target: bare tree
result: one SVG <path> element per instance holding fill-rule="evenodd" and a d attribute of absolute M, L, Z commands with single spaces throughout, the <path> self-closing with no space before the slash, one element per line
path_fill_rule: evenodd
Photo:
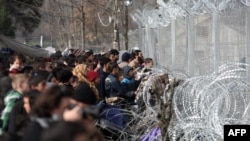
<path fill-rule="evenodd" d="M 43 12 L 43 20 L 46 21 L 45 32 L 51 36 L 51 39 L 56 40 L 58 46 L 61 50 L 66 47 L 86 49 L 93 47 L 99 46 L 98 51 L 105 51 L 113 46 L 112 43 L 114 40 L 114 38 L 121 41 L 121 49 L 129 49 L 128 44 L 129 40 L 128 31 L 137 29 L 137 25 L 131 18 L 129 15 L 136 9 L 143 9 L 143 5 L 149 1 L 147 0 L 137 1 L 133 1 L 131 6 L 127 7 L 126 8 L 124 4 L 125 0 L 117 0 L 117 6 L 115 10 L 115 5 L 114 0 L 53 0 L 47 0 L 43 9 L 41 9 Z M 120 32 L 114 37 L 114 23 L 115 19 L 117 23 L 116 27 Z"/>
<path fill-rule="evenodd" d="M 70 47 L 86 49 L 87 44 L 97 45 L 98 44 L 107 37 L 107 31 L 108 33 L 107 27 L 103 27 L 100 23 L 98 18 L 97 13 L 107 13 L 111 10 L 105 9 L 105 3 L 101 0 L 91 1 L 93 0 L 80 1 L 82 0 L 48 0 L 45 7 L 43 12 L 44 14 L 44 20 L 48 23 L 47 29 L 53 37 L 57 42 L 59 47 Z"/>

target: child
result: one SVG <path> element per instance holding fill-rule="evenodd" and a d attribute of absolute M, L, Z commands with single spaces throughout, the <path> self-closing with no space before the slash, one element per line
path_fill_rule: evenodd
<path fill-rule="evenodd" d="M 23 68 L 25 61 L 25 57 L 21 54 L 15 54 L 9 58 L 9 62 L 10 66 L 9 71 L 15 73 L 19 72 Z"/>
<path fill-rule="evenodd" d="M 29 79 L 28 75 L 21 74 L 17 74 L 12 77 L 12 86 L 13 90 L 9 91 L 4 98 L 4 103 L 5 107 L 3 111 L 2 110 L 1 120 L 2 122 L 1 133 L 3 133 L 7 131 L 8 123 L 10 116 L 10 114 L 13 108 L 16 103 L 17 100 L 21 98 L 23 93 L 25 93 L 29 91 L 28 79 Z"/>

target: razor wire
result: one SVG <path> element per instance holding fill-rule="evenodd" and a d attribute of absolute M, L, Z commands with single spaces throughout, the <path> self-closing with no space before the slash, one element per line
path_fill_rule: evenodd
<path fill-rule="evenodd" d="M 231 62 L 221 66 L 217 71 L 209 75 L 195 77 L 187 79 L 182 85 L 177 87 L 173 99 L 173 116 L 171 121 L 171 125 L 168 130 L 173 138 L 180 140 L 206 140 L 213 141 L 223 140 L 223 126 L 228 124 L 232 125 L 237 124 L 250 124 L 250 113 L 249 109 L 250 105 L 250 84 L 246 77 L 246 68 L 250 66 L 244 64 Z"/>
<path fill-rule="evenodd" d="M 165 27 L 169 25 L 171 21 L 171 18 L 175 19 L 178 17 L 185 17 L 187 13 L 185 10 L 175 3 L 170 3 L 170 2 L 166 4 L 166 3 L 161 0 L 158 1 L 159 5 L 157 8 L 147 5 L 145 6 L 142 12 L 145 23 L 146 24 L 152 28 L 154 28 L 160 26 Z"/>
<path fill-rule="evenodd" d="M 179 17 L 186 17 L 187 14 L 200 15 L 217 12 L 222 12 L 228 9 L 230 9 L 242 7 L 242 3 L 243 4 L 247 6 L 250 6 L 250 1 L 248 0 L 240 0 L 242 1 L 234 0 L 171 0 L 167 2 L 167 3 L 162 0 L 157 0 L 157 5 L 159 5 L 155 8 L 156 7 L 146 5 L 143 10 L 143 16 L 145 23 L 146 24 L 150 26 L 151 28 L 155 28 L 159 26 L 165 27 L 169 25 L 171 22 L 171 18 L 175 19 Z"/>
<path fill-rule="evenodd" d="M 138 112 L 139 109 L 135 110 L 124 110 L 124 113 L 131 117 L 131 121 L 124 128 L 124 134 L 121 134 L 120 139 L 123 140 L 125 138 L 130 136 L 131 141 L 138 140 L 142 141 L 146 137 L 156 141 L 161 141 L 163 136 L 167 135 L 169 140 L 178 140 L 182 141 L 186 140 L 203 141 L 218 141 L 223 140 L 223 125 L 246 124 L 250 124 L 250 83 L 246 77 L 246 71 L 249 66 L 243 63 L 229 62 L 218 68 L 215 72 L 206 75 L 182 79 L 180 76 L 184 76 L 184 74 L 169 72 L 169 83 L 166 85 L 161 82 L 158 78 L 167 72 L 154 69 L 144 84 L 141 93 L 146 109 L 142 112 Z M 160 98 L 161 102 L 165 104 L 170 99 L 172 103 L 172 109 L 166 108 L 164 112 L 160 107 L 160 101 L 153 103 L 149 102 L 153 99 L 154 92 L 161 94 Z M 181 79 L 180 83 L 174 90 L 174 94 L 172 99 L 168 88 L 174 79 Z M 172 115 L 170 121 L 169 119 L 170 125 L 162 125 L 159 116 L 160 113 L 166 113 L 165 117 Z M 132 135 L 127 134 L 126 130 L 131 131 Z M 168 131 L 164 133 L 161 129 L 164 128 Z M 152 89 L 156 90 L 152 93 Z"/>

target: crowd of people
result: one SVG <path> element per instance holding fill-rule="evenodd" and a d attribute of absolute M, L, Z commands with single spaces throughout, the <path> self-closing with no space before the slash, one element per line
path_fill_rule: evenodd
<path fill-rule="evenodd" d="M 96 118 L 100 116 L 110 122 L 122 128 L 125 126 L 127 118 L 121 115 L 119 109 L 125 108 L 117 104 L 122 102 L 128 105 L 137 105 L 136 93 L 135 92 L 141 80 L 144 76 L 141 72 L 145 73 L 150 72 L 153 66 L 153 62 L 152 58 L 144 58 L 140 49 L 125 52 L 121 54 L 115 48 L 103 54 L 95 54 L 92 50 L 86 51 L 79 55 L 74 54 L 73 51 L 63 54 L 59 51 L 47 58 L 37 57 L 39 58 L 28 58 L 14 51 L 8 59 L 8 63 L 1 61 L 0 78 L 0 141 L 53 141 L 57 140 L 64 141 L 100 141 L 104 140 L 103 133 L 95 126 Z M 97 106 L 100 102 L 105 103 L 107 109 L 111 107 L 116 110 L 112 112 L 105 112 L 102 108 L 102 113 L 96 112 Z M 121 60 L 119 60 L 119 55 L 121 55 Z"/>

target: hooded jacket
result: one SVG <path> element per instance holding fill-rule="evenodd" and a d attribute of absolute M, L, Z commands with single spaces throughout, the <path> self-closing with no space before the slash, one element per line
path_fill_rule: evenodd
<path fill-rule="evenodd" d="M 134 76 L 131 77 L 127 74 L 129 74 L 129 71 L 133 70 L 133 68 L 129 66 L 125 66 L 123 69 L 123 73 L 124 77 L 122 81 L 120 82 L 125 85 L 127 90 L 130 91 L 136 91 L 136 90 L 139 85 L 140 81 L 135 80 Z"/>
<path fill-rule="evenodd" d="M 123 69 L 123 73 L 124 79 L 123 77 L 122 83 L 128 83 L 126 84 L 134 83 L 134 77 L 130 77 L 129 75 L 129 71 L 133 70 L 133 68 L 129 66 L 125 66 Z"/>

